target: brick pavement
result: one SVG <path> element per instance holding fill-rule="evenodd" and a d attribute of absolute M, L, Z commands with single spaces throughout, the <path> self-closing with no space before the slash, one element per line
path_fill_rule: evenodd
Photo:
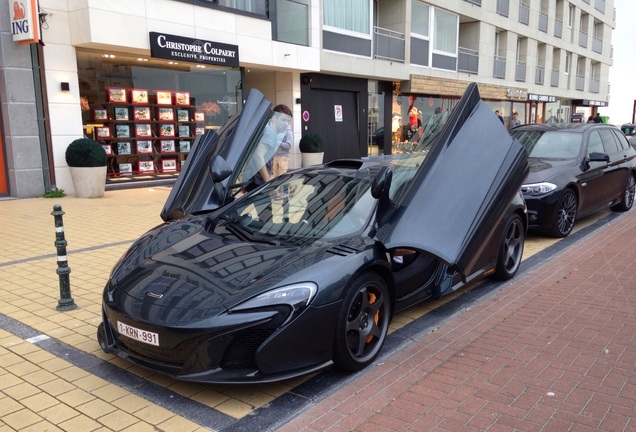
<path fill-rule="evenodd" d="M 267 407 L 285 393 L 293 400 L 299 380 L 259 386 L 211 386 L 178 382 L 138 368 L 100 351 L 94 336 L 100 317 L 101 292 L 111 267 L 136 237 L 161 220 L 157 217 L 170 188 L 110 191 L 100 200 L 83 200 L 69 197 L 58 200 L 33 199 L 0 201 L 0 219 L 7 228 L 0 233 L 0 315 L 20 323 L 49 340 L 40 341 L 0 329 L 0 432 L 17 431 L 161 430 L 166 431 L 241 430 L 247 423 L 232 425 L 233 420 L 255 417 L 250 430 L 312 431 L 317 430 L 590 430 L 635 431 L 634 421 L 626 414 L 635 405 L 634 348 L 634 258 L 636 211 L 629 212 L 564 252 L 548 263 L 502 288 L 476 306 L 448 318 L 438 328 L 395 355 L 351 378 L 351 382 L 301 413 L 283 408 L 268 415 Z M 58 298 L 52 205 L 63 204 L 73 297 L 79 309 L 62 313 L 55 310 Z M 68 361 L 64 350 L 49 349 L 57 342 L 84 354 L 77 363 Z M 414 310 L 397 317 L 392 327 L 404 325 L 421 315 Z M 147 397 L 151 385 L 161 386 L 168 400 Z M 262 410 L 264 420 L 281 412 L 280 418 L 259 428 L 257 408 Z M 203 417 L 192 417 L 189 407 L 198 402 Z M 107 375 L 117 367 L 137 379 L 121 380 L 122 371 Z M 85 360 L 110 366 L 95 368 Z M 538 252 L 529 248 L 525 256 Z"/>
<path fill-rule="evenodd" d="M 636 431 L 636 217 L 636 210 L 619 217 L 542 265 L 530 271 L 477 305 L 450 319 L 381 364 L 369 368 L 345 386 L 279 427 L 280 432 L 340 431 Z"/>

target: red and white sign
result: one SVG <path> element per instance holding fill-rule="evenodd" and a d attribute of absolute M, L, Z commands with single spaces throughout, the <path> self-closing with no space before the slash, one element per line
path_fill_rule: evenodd
<path fill-rule="evenodd" d="M 343 122 L 343 112 L 342 105 L 334 105 L 335 122 Z"/>
<path fill-rule="evenodd" d="M 38 13 L 38 5 L 37 0 L 8 0 L 9 7 L 11 30 L 13 36 L 13 40 L 22 44 L 35 43 L 39 42 L 40 38 L 40 23 Z"/>

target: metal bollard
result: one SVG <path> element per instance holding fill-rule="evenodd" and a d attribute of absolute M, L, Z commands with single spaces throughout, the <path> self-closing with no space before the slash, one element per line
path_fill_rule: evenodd
<path fill-rule="evenodd" d="M 69 275 L 71 271 L 68 266 L 66 250 L 67 243 L 65 239 L 62 215 L 63 217 L 64 214 L 60 205 L 54 205 L 52 215 L 54 216 L 56 233 L 56 238 L 55 245 L 57 249 L 57 255 L 58 267 L 56 271 L 59 277 L 60 293 L 60 298 L 56 310 L 63 311 L 73 310 L 77 308 L 71 295 Z"/>

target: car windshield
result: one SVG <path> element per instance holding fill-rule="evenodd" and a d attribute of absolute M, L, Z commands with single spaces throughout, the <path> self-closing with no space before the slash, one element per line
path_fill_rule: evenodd
<path fill-rule="evenodd" d="M 365 227 L 375 205 L 375 201 L 370 192 L 371 182 L 368 177 L 343 176 L 340 170 L 326 171 L 318 173 L 292 173 L 277 178 L 262 188 L 243 197 L 227 207 L 219 216 L 220 226 L 245 240 L 256 241 L 260 239 L 266 241 L 276 240 L 297 242 L 306 240 L 327 239 L 353 234 Z"/>
<path fill-rule="evenodd" d="M 582 134 L 569 132 L 551 131 L 523 130 L 511 131 L 511 135 L 519 141 L 525 149 L 529 157 L 545 159 L 574 159 L 579 155 L 582 143 Z"/>

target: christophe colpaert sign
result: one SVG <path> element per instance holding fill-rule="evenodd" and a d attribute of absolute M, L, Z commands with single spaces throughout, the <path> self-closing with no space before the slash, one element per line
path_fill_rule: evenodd
<path fill-rule="evenodd" d="M 11 31 L 14 41 L 24 44 L 39 42 L 40 36 L 40 24 L 38 14 L 38 9 L 37 0 L 8 0 Z"/>
<path fill-rule="evenodd" d="M 154 32 L 149 32 L 150 40 L 151 56 L 157 58 L 162 58 L 177 61 L 183 61 L 231 67 L 238 67 L 239 63 L 238 46 L 197 39 L 188 38 L 169 34 Z"/>

